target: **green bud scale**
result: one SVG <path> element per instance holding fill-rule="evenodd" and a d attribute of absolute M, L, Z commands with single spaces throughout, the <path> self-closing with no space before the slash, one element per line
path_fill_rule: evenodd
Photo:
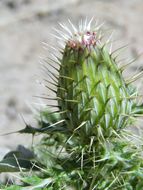
<path fill-rule="evenodd" d="M 113 129 L 117 131 L 129 124 L 130 116 L 132 112 L 133 101 L 131 98 L 132 94 L 122 75 L 122 71 L 118 67 L 112 55 L 107 48 L 105 44 L 102 44 L 100 34 L 100 30 L 89 30 L 87 28 L 82 31 L 74 33 L 66 42 L 66 45 L 63 51 L 63 56 L 60 62 L 61 62 L 59 76 L 57 95 L 59 98 L 58 104 L 61 112 L 62 112 L 62 116 L 66 121 L 67 126 L 70 131 L 78 130 L 86 138 L 90 136 L 96 135 L 99 127 L 104 131 L 103 135 L 109 137 L 113 131 L 109 129 Z"/>

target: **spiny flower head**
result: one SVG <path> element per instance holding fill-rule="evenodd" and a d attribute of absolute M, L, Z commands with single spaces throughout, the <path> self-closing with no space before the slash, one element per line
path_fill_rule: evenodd
<path fill-rule="evenodd" d="M 80 24 L 78 29 L 69 21 L 73 31 L 69 33 L 69 29 L 65 26 L 61 25 L 70 35 L 65 35 L 61 34 L 65 39 L 65 45 L 63 49 L 63 55 L 60 61 L 60 65 L 58 85 L 57 94 L 59 98 L 58 103 L 60 110 L 62 113 L 62 118 L 66 120 L 67 126 L 70 130 L 75 130 L 79 131 L 84 140 L 89 136 L 89 137 L 94 135 L 98 136 L 102 134 L 107 137 L 112 134 L 112 130 L 119 130 L 124 127 L 128 125 L 130 119 L 130 115 L 132 111 L 133 102 L 130 98 L 131 95 L 128 87 L 125 82 L 123 77 L 115 61 L 112 57 L 103 42 L 101 43 L 100 27 L 99 26 L 92 29 L 90 25 L 92 21 L 91 19 L 88 25 L 86 20 L 84 23 Z"/>
<path fill-rule="evenodd" d="M 94 27 L 91 27 L 92 19 L 87 23 L 87 18 L 84 22 L 80 22 L 78 27 L 75 27 L 69 19 L 69 26 L 59 23 L 63 30 L 64 31 L 55 29 L 58 34 L 57 38 L 62 46 L 60 58 L 55 56 L 55 59 L 58 64 L 59 68 L 57 76 L 53 74 L 55 84 L 56 90 L 49 88 L 52 92 L 56 93 L 57 107 L 62 119 L 66 124 L 65 126 L 71 131 L 79 131 L 83 139 L 88 139 L 87 136 L 101 136 L 102 133 L 104 137 L 112 136 L 113 131 L 118 131 L 130 124 L 133 117 L 135 103 L 137 99 L 133 98 L 135 92 L 131 90 L 130 85 L 125 80 L 120 69 L 116 63 L 116 59 L 112 56 L 113 54 L 109 51 L 107 46 L 110 42 L 110 38 L 104 42 L 102 32 L 100 28 L 103 24 L 97 27 L 97 22 Z"/>

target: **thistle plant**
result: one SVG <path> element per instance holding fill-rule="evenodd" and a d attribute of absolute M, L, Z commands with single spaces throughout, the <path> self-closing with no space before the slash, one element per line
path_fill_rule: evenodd
<path fill-rule="evenodd" d="M 38 177 L 45 182 L 40 188 L 44 188 L 48 190 L 64 189 L 83 190 L 143 190 L 143 163 L 141 138 L 133 134 L 127 127 L 134 124 L 138 117 L 142 117 L 143 107 L 138 100 L 140 96 L 133 84 L 133 82 L 143 75 L 141 72 L 127 80 L 123 77 L 123 72 L 126 67 L 134 62 L 132 61 L 119 67 L 115 53 L 121 50 L 121 48 L 113 51 L 109 49 L 110 39 L 104 40 L 104 31 L 102 35 L 101 26 L 93 25 L 93 18 L 89 21 L 81 22 L 77 28 L 69 21 L 69 27 L 60 23 L 61 30 L 56 30 L 58 34 L 57 38 L 60 42 L 62 46 L 59 51 L 61 56 L 55 56 L 51 63 L 49 61 L 45 67 L 48 71 L 52 81 L 44 80 L 49 83 L 45 86 L 56 94 L 54 97 L 42 97 L 49 100 L 55 100 L 57 104 L 55 105 L 58 109 L 52 112 L 46 109 L 42 110 L 39 115 L 38 123 L 39 129 L 27 126 L 22 132 L 26 132 L 31 130 L 35 133 L 41 133 L 45 134 L 42 140 L 34 147 L 35 159 L 42 169 Z M 49 71 L 49 67 L 54 68 L 55 72 Z M 139 143 L 134 143 L 137 138 Z"/>

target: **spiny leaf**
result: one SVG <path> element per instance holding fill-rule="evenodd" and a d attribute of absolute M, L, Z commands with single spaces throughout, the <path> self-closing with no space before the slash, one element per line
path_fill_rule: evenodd
<path fill-rule="evenodd" d="M 33 163 L 29 160 L 18 158 L 14 157 L 16 158 L 9 157 L 11 158 L 2 159 L 4 160 L 0 161 L 0 173 L 5 172 L 19 172 L 21 170 L 26 171 L 32 168 L 37 170 L 37 167 L 34 166 L 34 164 L 31 164 Z"/>
<path fill-rule="evenodd" d="M 42 179 L 41 179 L 36 176 L 31 176 L 33 177 L 28 177 L 23 179 L 22 181 L 26 183 L 31 185 L 32 186 L 27 186 L 22 188 L 21 190 L 30 190 L 43 189 L 45 187 L 49 186 L 53 181 L 53 179 L 52 178 Z"/>
<path fill-rule="evenodd" d="M 34 157 L 35 157 L 33 152 L 30 150 L 21 145 L 18 145 L 17 149 L 9 152 L 3 157 L 3 159 L 12 158 L 16 158 L 14 157 L 19 158 L 26 159 L 31 160 L 29 159 L 34 159 Z"/>
<path fill-rule="evenodd" d="M 22 133 L 35 135 L 37 133 L 50 133 L 54 131 L 63 131 L 64 133 L 65 129 L 64 127 L 60 127 L 58 126 L 59 124 L 64 122 L 64 120 L 60 120 L 62 121 L 59 121 L 55 123 L 42 128 L 36 128 L 29 126 L 31 125 L 26 125 L 26 126 L 25 128 L 18 131 L 13 132 L 9 133 L 7 133 L 3 134 L 3 136 L 16 133 Z"/>

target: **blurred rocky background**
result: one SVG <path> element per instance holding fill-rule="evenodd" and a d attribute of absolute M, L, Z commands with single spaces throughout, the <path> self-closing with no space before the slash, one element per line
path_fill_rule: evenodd
<path fill-rule="evenodd" d="M 70 18 L 76 25 L 80 19 L 90 18 L 94 16 L 99 22 L 105 22 L 106 27 L 114 30 L 115 32 L 113 39 L 120 41 L 115 43 L 115 47 L 124 44 L 129 44 L 129 49 L 124 52 L 125 58 L 130 59 L 135 58 L 139 53 L 143 52 L 143 0 L 0 0 L 0 135 L 9 132 L 15 131 L 25 127 L 22 115 L 26 122 L 34 125 L 34 118 L 31 109 L 34 103 L 38 102 L 40 101 L 32 96 L 38 95 L 40 96 L 42 92 L 42 88 L 35 81 L 39 78 L 38 75 L 41 75 L 40 66 L 39 62 L 42 56 L 49 56 L 49 50 L 44 50 L 43 47 L 42 42 L 46 42 L 50 44 L 56 45 L 56 39 L 49 34 L 53 32 L 53 27 L 57 27 L 57 22 L 62 22 L 67 23 L 67 19 Z M 23 143 L 31 147 L 31 136 L 16 134 L 11 134 L 13 135 L 0 136 L 0 159 L 8 151 L 19 144 Z M 127 75 L 130 75 L 137 70 L 142 70 L 143 64 L 143 57 L 129 67 Z M 141 79 L 140 81 L 142 87 Z"/>

